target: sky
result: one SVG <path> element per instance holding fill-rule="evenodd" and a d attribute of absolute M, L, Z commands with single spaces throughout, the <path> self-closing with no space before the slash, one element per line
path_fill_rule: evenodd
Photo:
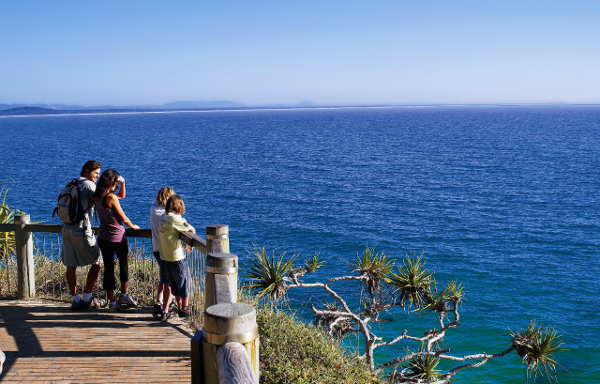
<path fill-rule="evenodd" d="M 139 105 L 158 104 L 179 100 L 231 100 L 250 105 L 270 105 L 291 104 L 307 101 L 322 105 L 341 104 L 532 103 L 542 102 L 600 103 L 600 1 L 474 1 L 336 1 L 155 1 L 151 0 L 53 1 L 1 0 L 0 5 L 0 103 L 63 103 L 87 105 Z"/>

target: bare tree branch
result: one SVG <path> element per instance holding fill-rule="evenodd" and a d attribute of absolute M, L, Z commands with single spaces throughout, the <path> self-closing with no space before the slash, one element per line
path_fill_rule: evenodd
<path fill-rule="evenodd" d="M 449 360 L 458 361 L 463 361 L 475 359 L 482 359 L 480 361 L 473 363 L 461 365 L 454 368 L 449 371 L 443 376 L 447 380 L 456 375 L 458 371 L 469 368 L 474 368 L 479 367 L 486 363 L 491 359 L 503 356 L 511 352 L 515 349 L 513 345 L 511 347 L 499 353 L 495 354 L 485 354 L 487 353 L 469 355 L 462 357 L 458 357 L 446 355 L 439 355 L 440 358 Z"/>
<path fill-rule="evenodd" d="M 385 369 L 408 361 L 420 356 L 438 356 L 442 354 L 450 351 L 448 348 L 443 350 L 435 351 L 427 351 L 415 352 L 407 354 L 403 356 L 398 357 L 378 366 L 375 370 L 375 372 L 379 372 Z"/>

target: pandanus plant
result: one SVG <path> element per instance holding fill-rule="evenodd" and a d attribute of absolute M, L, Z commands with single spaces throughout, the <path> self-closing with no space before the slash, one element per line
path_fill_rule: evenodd
<path fill-rule="evenodd" d="M 321 288 L 334 302 L 312 307 L 316 324 L 322 326 L 330 337 L 339 340 L 350 334 L 362 334 L 361 357 L 369 370 L 388 376 L 390 383 L 417 384 L 449 384 L 456 374 L 465 369 L 480 367 L 490 360 L 515 352 L 522 358 L 528 373 L 539 374 L 554 375 L 557 363 L 553 356 L 562 349 L 560 339 L 555 330 L 537 328 L 533 322 L 527 330 L 511 333 L 511 345 L 505 350 L 494 354 L 480 353 L 462 356 L 450 355 L 450 348 L 440 349 L 448 331 L 460 325 L 460 307 L 464 294 L 464 287 L 460 282 L 450 281 L 440 290 L 433 274 L 427 267 L 422 256 L 406 256 L 396 268 L 395 260 L 371 248 L 367 248 L 359 255 L 349 275 L 336 276 L 319 282 L 304 282 L 306 276 L 322 267 L 323 263 L 317 254 L 305 261 L 303 265 L 294 266 L 294 258 L 286 259 L 285 252 L 267 252 L 265 248 L 258 248 L 255 253 L 255 258 L 247 268 L 248 287 L 258 295 L 278 300 L 284 296 L 293 288 Z M 423 336 L 410 335 L 407 330 L 396 336 L 386 340 L 375 333 L 374 325 L 380 321 L 379 313 L 395 311 L 400 307 L 400 313 L 393 317 L 397 319 L 402 312 L 421 312 L 434 314 L 439 325 L 426 331 Z M 380 348 L 396 345 L 401 342 L 416 343 L 419 347 L 376 365 L 375 352 Z M 359 284 L 363 288 L 352 291 L 366 293 L 360 300 L 344 298 L 333 286 L 343 282 L 347 284 Z M 442 360 L 458 362 L 457 366 L 444 371 L 438 368 Z"/>
<path fill-rule="evenodd" d="M 14 221 L 14 217 L 18 214 L 22 214 L 23 212 L 9 206 L 7 202 L 8 189 L 0 188 L 0 224 L 12 224 Z M 14 232 L 0 232 L 0 257 L 4 260 L 8 260 L 9 255 L 14 254 L 16 245 L 15 241 Z"/>

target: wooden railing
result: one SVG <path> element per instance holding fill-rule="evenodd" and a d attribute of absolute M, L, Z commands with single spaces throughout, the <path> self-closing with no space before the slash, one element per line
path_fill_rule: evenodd
<path fill-rule="evenodd" d="M 206 240 L 189 233 L 181 233 L 180 238 L 184 243 L 206 255 L 206 263 L 204 279 L 204 316 L 203 329 L 197 332 L 191 341 L 192 371 L 192 383 L 221 384 L 235 383 L 242 384 L 257 384 L 259 376 L 259 339 L 255 307 L 238 302 L 238 277 L 239 265 L 237 256 L 229 252 L 229 237 L 227 225 L 208 225 L 206 229 Z M 19 299 L 27 300 L 35 297 L 35 280 L 33 242 L 32 232 L 61 233 L 63 225 L 31 224 L 29 214 L 15 216 L 14 224 L 0 224 L 0 232 L 15 232 L 17 266 L 17 294 Z M 128 237 L 151 238 L 150 229 L 129 229 L 125 230 Z"/>

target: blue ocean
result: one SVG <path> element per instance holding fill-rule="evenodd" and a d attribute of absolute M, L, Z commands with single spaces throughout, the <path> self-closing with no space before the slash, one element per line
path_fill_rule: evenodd
<path fill-rule="evenodd" d="M 0 183 L 10 189 L 9 203 L 31 214 L 33 220 L 52 223 L 51 213 L 61 186 L 78 174 L 82 164 L 89 159 L 101 160 L 105 167 L 117 168 L 127 180 L 128 195 L 122 204 L 133 222 L 147 228 L 149 208 L 159 187 L 170 184 L 186 201 L 188 220 L 199 229 L 216 222 L 230 225 L 231 250 L 245 262 L 251 257 L 252 246 L 263 246 L 307 257 L 318 251 L 327 264 L 313 279 L 345 273 L 366 245 L 395 258 L 422 253 L 440 283 L 455 279 L 465 284 L 466 299 L 462 308 L 461 326 L 450 331 L 445 341 L 455 355 L 501 352 L 511 344 L 507 332 L 526 327 L 531 319 L 561 332 L 568 351 L 559 352 L 559 383 L 600 383 L 600 214 L 600 106 L 563 106 L 545 107 L 504 106 L 498 107 L 348 108 L 340 109 L 222 111 L 186 113 L 23 117 L 0 118 Z M 455 383 L 524 383 L 527 375 L 515 354 L 491 361 L 480 368 L 460 372 Z M 382 335 L 393 336 L 408 327 L 412 334 L 422 332 L 432 319 L 426 315 L 407 314 L 381 326 Z M 328 299 L 317 291 L 310 293 L 310 300 L 298 290 L 292 296 L 289 304 L 306 317 L 306 301 L 321 303 Z M 343 294 L 356 295 L 356 289 L 342 287 Z M 387 351 L 387 357 L 404 350 L 402 346 Z"/>

